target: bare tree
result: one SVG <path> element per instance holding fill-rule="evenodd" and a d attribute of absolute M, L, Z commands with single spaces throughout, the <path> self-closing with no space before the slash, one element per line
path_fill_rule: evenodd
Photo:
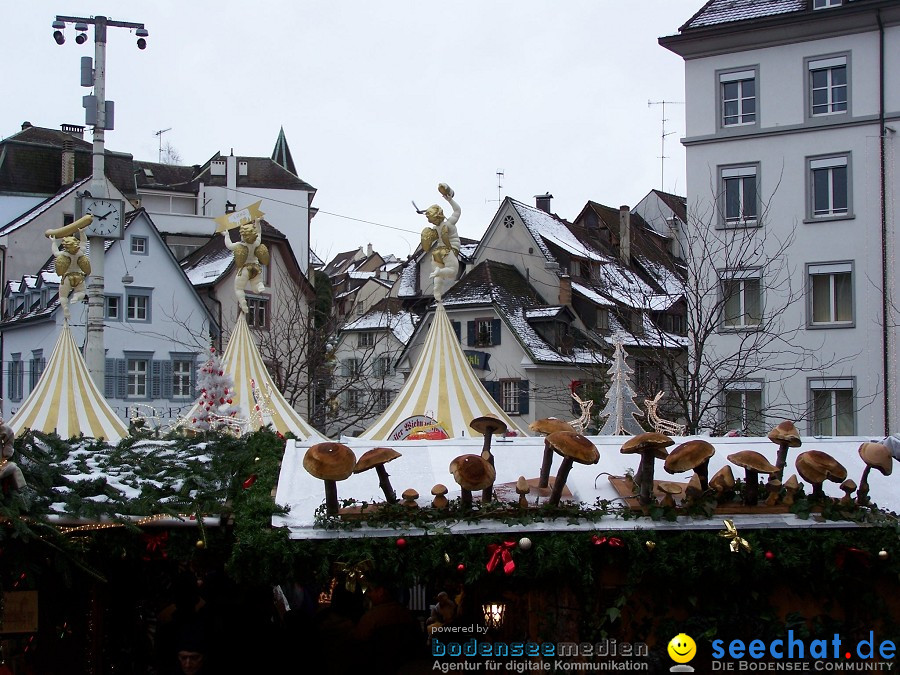
<path fill-rule="evenodd" d="M 182 158 L 179 151 L 169 142 L 167 141 L 162 147 L 160 155 L 160 163 L 164 164 L 175 165 L 181 164 Z"/>

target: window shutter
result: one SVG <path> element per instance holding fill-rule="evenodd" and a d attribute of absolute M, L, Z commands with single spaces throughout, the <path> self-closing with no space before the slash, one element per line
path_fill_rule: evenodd
<path fill-rule="evenodd" d="M 492 322 L 491 345 L 501 345 L 501 319 L 494 319 Z"/>
<path fill-rule="evenodd" d="M 461 342 L 461 323 L 457 321 L 451 321 L 451 324 L 458 341 Z"/>
<path fill-rule="evenodd" d="M 495 381 L 481 381 L 485 388 L 491 396 L 497 403 L 502 403 L 499 399 L 500 393 L 500 386 L 499 382 Z"/>
<path fill-rule="evenodd" d="M 172 361 L 161 361 L 162 372 L 161 379 L 161 398 L 171 399 L 173 395 L 173 366 Z"/>
<path fill-rule="evenodd" d="M 520 386 L 519 399 L 519 414 L 529 414 L 529 401 L 530 395 L 529 380 L 521 380 L 519 386 Z"/>
<path fill-rule="evenodd" d="M 349 377 L 349 363 L 346 361 L 342 361 L 341 364 L 341 376 L 344 377 Z"/>
<path fill-rule="evenodd" d="M 104 393 L 105 398 L 115 398 L 115 359 L 106 358 L 105 361 Z"/>
<path fill-rule="evenodd" d="M 195 401 L 197 398 L 197 374 L 198 368 L 195 360 L 194 359 L 190 372 L 190 388 L 191 396 Z"/>
<path fill-rule="evenodd" d="M 476 342 L 475 325 L 475 321 L 467 321 L 467 346 L 475 346 Z"/>
<path fill-rule="evenodd" d="M 162 362 L 158 360 L 152 360 L 150 363 L 151 366 L 150 399 L 158 399 L 162 397 L 162 388 L 161 384 L 162 374 Z"/>
<path fill-rule="evenodd" d="M 115 359 L 116 394 L 116 398 L 123 399 L 127 398 L 127 363 L 125 359 Z"/>

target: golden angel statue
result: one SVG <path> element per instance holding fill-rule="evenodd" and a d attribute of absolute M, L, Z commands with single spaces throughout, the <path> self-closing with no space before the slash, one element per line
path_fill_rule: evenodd
<path fill-rule="evenodd" d="M 83 229 L 79 229 L 77 238 L 72 234 L 59 239 L 50 234 L 51 247 L 55 260 L 55 271 L 61 278 L 59 290 L 59 297 L 66 320 L 70 318 L 69 304 L 80 302 L 84 297 L 86 291 L 85 284 L 85 278 L 91 274 L 91 266 L 86 247 L 88 239 Z"/>
<path fill-rule="evenodd" d="M 261 243 L 261 231 L 260 218 L 240 225 L 239 230 L 241 239 L 237 242 L 232 241 L 228 230 L 223 231 L 223 235 L 226 247 L 233 252 L 237 269 L 234 285 L 236 294 L 241 310 L 245 313 L 249 312 L 245 295 L 245 290 L 248 284 L 252 282 L 252 290 L 259 294 L 265 291 L 265 285 L 263 279 L 263 265 L 268 265 L 270 261 L 270 255 L 266 246 Z"/>
<path fill-rule="evenodd" d="M 14 453 L 13 442 L 15 438 L 15 432 L 4 421 L 0 420 L 0 480 L 4 483 L 9 482 L 10 487 L 17 489 L 21 489 L 25 487 L 26 483 L 24 476 L 21 470 L 11 458 Z"/>
<path fill-rule="evenodd" d="M 435 268 L 429 277 L 434 280 L 434 297 L 437 302 L 441 302 L 443 293 L 455 279 L 459 271 L 459 259 L 460 241 L 456 226 L 461 213 L 459 205 L 454 201 L 454 191 L 445 183 L 439 183 L 438 191 L 450 205 L 452 209 L 451 215 L 445 218 L 443 208 L 436 204 L 429 207 L 423 211 L 416 210 L 425 215 L 431 226 L 424 229 L 421 234 L 421 243 L 424 251 L 431 252 Z"/>

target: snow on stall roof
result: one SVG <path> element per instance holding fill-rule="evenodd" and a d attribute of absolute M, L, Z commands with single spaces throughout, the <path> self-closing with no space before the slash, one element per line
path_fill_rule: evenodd
<path fill-rule="evenodd" d="M 698 28 L 714 25 L 760 18 L 804 10 L 807 5 L 807 0 L 713 0 L 696 13 L 681 29 Z"/>
<path fill-rule="evenodd" d="M 546 244 L 548 242 L 553 244 L 573 255 L 598 261 L 605 262 L 611 260 L 608 256 L 596 251 L 581 241 L 557 218 L 539 209 L 531 207 L 514 200 L 510 200 L 515 207 L 523 222 L 532 234 L 547 259 L 551 261 L 555 260 Z"/>
<path fill-rule="evenodd" d="M 401 343 L 407 344 L 414 331 L 419 319 L 415 313 L 405 311 L 394 313 L 382 310 L 369 311 L 362 317 L 344 326 L 342 331 L 353 331 L 390 330 Z"/>

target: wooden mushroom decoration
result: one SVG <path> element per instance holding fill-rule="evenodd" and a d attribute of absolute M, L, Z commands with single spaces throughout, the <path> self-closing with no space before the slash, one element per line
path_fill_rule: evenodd
<path fill-rule="evenodd" d="M 708 464 L 710 459 L 715 453 L 714 447 L 707 441 L 700 439 L 693 439 L 683 443 L 670 452 L 665 459 L 664 466 L 667 473 L 674 474 L 691 470 L 695 471 L 700 480 L 701 490 L 705 491 L 708 487 Z"/>
<path fill-rule="evenodd" d="M 793 505 L 796 493 L 799 491 L 800 485 L 796 475 L 792 474 L 787 480 L 783 482 L 783 486 L 785 493 L 785 495 L 782 501 L 783 504 L 789 506 Z"/>
<path fill-rule="evenodd" d="M 661 459 L 665 460 L 668 455 L 666 448 L 675 443 L 668 435 L 656 432 L 647 432 L 637 435 L 626 441 L 619 450 L 623 454 L 640 454 L 641 458 L 638 471 L 633 478 L 639 487 L 639 500 L 641 505 L 647 505 L 651 503 L 651 496 L 653 488 L 654 464 L 654 459 Z"/>
<path fill-rule="evenodd" d="M 585 464 L 596 464 L 599 460 L 599 452 L 594 444 L 583 435 L 573 431 L 557 431 L 547 436 L 545 441 L 550 444 L 554 451 L 560 454 L 563 459 L 555 479 L 554 485 L 547 504 L 558 505 L 568 475 L 574 462 Z"/>
<path fill-rule="evenodd" d="M 793 422 L 789 420 L 785 420 L 780 423 L 771 430 L 768 434 L 768 438 L 774 443 L 778 444 L 779 448 L 777 453 L 775 466 L 778 470 L 776 478 L 781 479 L 783 475 L 784 468 L 786 464 L 788 449 L 793 448 L 800 447 L 802 443 L 799 433 Z"/>
<path fill-rule="evenodd" d="M 335 442 L 322 442 L 311 446 L 307 451 L 303 460 L 303 466 L 311 475 L 324 481 L 326 501 L 326 512 L 330 515 L 336 515 L 338 511 L 338 506 L 336 482 L 347 479 L 353 472 L 356 462 L 356 458 L 353 452 L 348 446 Z"/>
<path fill-rule="evenodd" d="M 795 461 L 797 471 L 802 479 L 810 483 L 813 487 L 812 497 L 825 498 L 823 483 L 827 480 L 837 483 L 844 481 L 847 476 L 846 468 L 830 455 L 824 452 L 815 450 L 810 450 L 799 454 Z"/>
<path fill-rule="evenodd" d="M 730 465 L 726 464 L 716 472 L 709 481 L 709 487 L 713 489 L 716 493 L 718 502 L 724 501 L 730 497 L 734 492 L 735 482 L 734 476 Z"/>
<path fill-rule="evenodd" d="M 661 503 L 662 507 L 674 508 L 675 504 L 674 497 L 683 493 L 682 486 L 677 483 L 668 481 L 660 481 L 658 484 L 658 489 L 665 495 Z"/>
<path fill-rule="evenodd" d="M 766 485 L 766 488 L 768 495 L 765 502 L 766 506 L 773 506 L 777 503 L 782 487 L 782 483 L 780 479 L 774 477 L 774 473 Z"/>
<path fill-rule="evenodd" d="M 858 488 L 854 480 L 848 478 L 840 484 L 840 488 L 845 494 L 845 496 L 841 498 L 840 503 L 844 505 L 850 505 L 853 501 L 852 493 Z"/>
<path fill-rule="evenodd" d="M 442 484 L 437 484 L 432 488 L 431 493 L 433 496 L 432 507 L 436 509 L 445 509 L 449 506 L 449 501 L 446 495 L 448 492 L 448 488 Z"/>
<path fill-rule="evenodd" d="M 739 467 L 744 468 L 746 473 L 743 491 L 743 503 L 748 506 L 754 506 L 758 503 L 759 485 L 759 473 L 770 475 L 776 473 L 777 469 L 758 451 L 746 450 L 729 455 L 728 460 Z"/>
<path fill-rule="evenodd" d="M 553 456 L 553 448 L 547 443 L 546 438 L 549 434 L 559 431 L 564 431 L 577 432 L 569 423 L 554 417 L 549 417 L 536 420 L 529 424 L 529 429 L 545 436 L 544 452 L 539 477 L 538 488 L 547 488 L 549 484 L 549 477 Z"/>
<path fill-rule="evenodd" d="M 493 484 L 496 474 L 493 466 L 479 455 L 465 455 L 455 458 L 450 464 L 449 469 L 461 490 L 461 504 L 465 507 L 472 507 L 472 492 L 482 490 Z"/>
<path fill-rule="evenodd" d="M 398 502 L 396 494 L 391 485 L 389 475 L 383 465 L 401 456 L 401 453 L 387 447 L 376 447 L 364 453 L 357 462 L 352 474 L 359 474 L 363 472 L 374 468 L 379 478 L 379 484 L 383 492 L 388 503 L 394 503 Z"/>
<path fill-rule="evenodd" d="M 858 453 L 866 465 L 861 477 L 857 497 L 858 504 L 865 505 L 869 503 L 868 493 L 869 493 L 868 477 L 872 468 L 876 469 L 884 475 L 889 476 L 892 472 L 892 456 L 889 448 L 885 445 L 881 443 L 869 442 L 863 442 L 858 449 Z"/>
<path fill-rule="evenodd" d="M 403 502 L 403 506 L 412 509 L 418 508 L 418 504 L 417 502 L 419 495 L 417 491 L 413 488 L 409 488 L 402 493 Z"/>
<path fill-rule="evenodd" d="M 695 502 L 702 497 L 705 491 L 702 489 L 699 477 L 696 473 L 694 473 L 688 483 L 684 490 L 685 496 L 690 502 Z"/>
<path fill-rule="evenodd" d="M 477 432 L 482 434 L 484 438 L 482 457 L 494 467 L 494 458 L 491 452 L 491 442 L 494 434 L 506 433 L 508 428 L 505 422 L 491 415 L 486 415 L 473 419 L 470 423 L 470 427 Z M 490 501 L 492 496 L 493 484 L 483 489 L 482 496 L 482 501 Z"/>
<path fill-rule="evenodd" d="M 530 492 L 530 487 L 524 476 L 520 476 L 517 481 L 515 490 L 519 497 L 519 501 L 518 503 L 520 508 L 527 508 L 528 504 L 527 500 L 527 496 Z"/>

